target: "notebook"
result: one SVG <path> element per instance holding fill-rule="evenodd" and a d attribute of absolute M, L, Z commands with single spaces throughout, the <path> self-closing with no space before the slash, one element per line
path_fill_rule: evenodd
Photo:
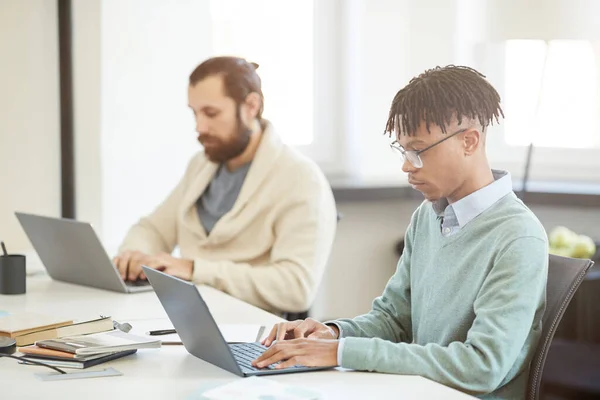
<path fill-rule="evenodd" d="M 79 355 L 85 355 L 106 353 L 136 349 L 149 348 L 157 348 L 161 347 L 161 340 L 153 337 L 151 338 L 134 335 L 117 330 L 114 331 L 56 339 L 44 340 L 36 342 L 37 346 L 66 352 Z"/>
<path fill-rule="evenodd" d="M 61 326 L 40 330 L 26 334 L 20 335 L 15 338 L 17 346 L 26 346 L 42 340 L 52 339 L 96 333 L 113 330 L 113 320 L 109 317 L 104 317 L 102 318 L 91 319 L 76 321 L 70 325 Z"/>
<path fill-rule="evenodd" d="M 62 351 L 47 348 L 43 348 L 36 345 L 29 345 L 31 346 L 19 347 L 18 351 L 24 355 L 31 356 L 49 358 L 72 359 L 84 360 L 96 358 L 100 357 L 105 355 L 106 353 L 90 355 L 79 355 Z"/>
<path fill-rule="evenodd" d="M 137 352 L 137 349 L 111 353 L 105 353 L 86 356 L 76 356 L 72 354 L 66 353 L 70 355 L 70 357 L 55 356 L 39 354 L 26 354 L 20 358 L 24 361 L 29 359 L 60 368 L 64 368 L 83 369 L 97 365 L 133 354 Z M 55 352 L 59 354 L 63 352 Z"/>
<path fill-rule="evenodd" d="M 6 316 L 0 318 L 0 336 L 14 338 L 37 331 L 69 325 L 73 323 L 73 319 L 68 319 L 55 316 L 35 313 L 20 313 Z"/>

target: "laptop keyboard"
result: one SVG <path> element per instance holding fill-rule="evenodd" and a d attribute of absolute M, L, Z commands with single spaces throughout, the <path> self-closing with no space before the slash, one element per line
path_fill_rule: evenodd
<path fill-rule="evenodd" d="M 272 364 L 263 368 L 255 368 L 251 363 L 263 353 L 268 348 L 258 343 L 235 343 L 231 344 L 228 344 L 238 364 L 244 372 L 261 371 L 261 370 L 274 369 L 278 363 Z M 290 368 L 302 368 L 302 366 L 297 365 Z"/>
<path fill-rule="evenodd" d="M 150 285 L 150 283 L 148 280 L 144 280 L 138 279 L 140 280 L 130 281 L 125 281 L 126 286 L 137 287 Z"/>

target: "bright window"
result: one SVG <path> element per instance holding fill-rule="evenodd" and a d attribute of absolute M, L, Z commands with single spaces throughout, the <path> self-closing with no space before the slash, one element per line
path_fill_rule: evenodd
<path fill-rule="evenodd" d="M 505 124 L 506 140 L 509 145 L 527 145 L 532 141 L 538 147 L 590 148 L 600 145 L 598 127 L 598 68 L 592 43 L 584 41 L 557 40 L 548 42 L 538 40 L 513 40 L 506 43 L 505 83 L 506 87 L 504 103 L 506 119 Z"/>
<path fill-rule="evenodd" d="M 261 77 L 265 99 L 264 116 L 272 122 L 285 142 L 292 145 L 307 145 L 313 142 L 314 119 L 313 56 L 314 51 L 313 40 L 314 24 L 313 1 L 305 0 L 210 0 L 213 29 L 213 48 L 216 55 L 236 55 L 259 64 L 258 72 Z"/>

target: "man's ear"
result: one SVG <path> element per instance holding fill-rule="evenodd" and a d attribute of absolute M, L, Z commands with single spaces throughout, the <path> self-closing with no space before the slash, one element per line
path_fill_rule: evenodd
<path fill-rule="evenodd" d="M 468 156 L 473 154 L 479 147 L 482 143 L 483 137 L 480 131 L 476 129 L 470 129 L 464 133 L 463 138 L 464 154 Z"/>
<path fill-rule="evenodd" d="M 259 112 L 262 106 L 262 100 L 259 94 L 255 92 L 251 92 L 246 98 L 243 106 L 246 116 L 248 120 L 252 120 L 256 119 Z"/>

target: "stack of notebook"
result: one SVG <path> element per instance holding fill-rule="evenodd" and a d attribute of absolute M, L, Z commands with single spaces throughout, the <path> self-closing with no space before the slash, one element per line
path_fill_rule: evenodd
<path fill-rule="evenodd" d="M 86 355 L 80 355 L 44 348 L 34 345 L 30 346 L 19 348 L 19 352 L 23 353 L 22 359 L 25 363 L 29 359 L 49 365 L 61 368 L 66 368 L 83 369 L 116 359 L 132 354 L 136 353 L 136 349 L 126 351 Z"/>
<path fill-rule="evenodd" d="M 89 335 L 74 336 L 66 338 L 52 339 L 37 341 L 34 346 L 20 347 L 19 351 L 24 354 L 22 359 L 26 362 L 29 358 L 50 365 L 67 368 L 77 368 L 82 369 L 135 353 L 137 349 L 156 348 L 161 347 L 161 341 L 158 339 L 142 337 L 117 330 Z"/>

